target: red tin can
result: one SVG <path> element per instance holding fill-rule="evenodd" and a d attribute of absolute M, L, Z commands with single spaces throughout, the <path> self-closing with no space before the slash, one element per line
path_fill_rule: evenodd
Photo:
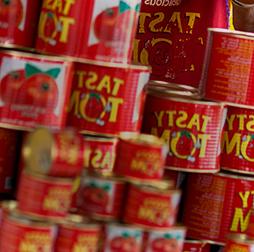
<path fill-rule="evenodd" d="M 222 169 L 236 172 L 241 173 L 254 174 L 254 153 L 253 149 L 254 139 L 254 109 L 237 107 L 235 106 L 229 106 L 227 116 L 226 122 L 224 128 L 222 143 L 221 165 Z"/>
<path fill-rule="evenodd" d="M 40 7 L 40 0 L 36 1 L 32 0 L 13 0 L 11 1 L 1 1 L 0 4 L 0 44 L 7 45 L 15 45 L 23 47 L 33 47 L 35 41 L 36 33 L 38 18 Z"/>
<path fill-rule="evenodd" d="M 93 135 L 95 136 L 89 135 L 85 135 L 84 138 L 84 144 L 85 148 L 84 153 L 84 167 L 92 172 L 95 172 L 101 174 L 107 174 L 112 173 L 115 161 L 116 151 L 117 142 L 117 138 L 111 138 L 103 136 Z"/>
<path fill-rule="evenodd" d="M 65 124 L 67 113 L 67 104 L 71 90 L 72 72 L 72 63 L 66 59 L 32 54 L 9 51 L 0 51 L 0 58 L 0 124 L 3 125 L 8 125 L 22 127 L 25 129 L 31 129 L 38 125 L 44 125 L 53 128 L 62 128 Z"/>
<path fill-rule="evenodd" d="M 40 175 L 34 175 L 28 172 L 22 172 L 19 184 L 17 197 L 18 201 L 18 209 L 22 212 L 26 214 L 40 218 L 50 218 L 54 219 L 61 218 L 65 217 L 70 207 L 72 194 L 73 181 L 69 179 L 57 178 L 48 177 Z"/>
<path fill-rule="evenodd" d="M 99 247 L 99 243 L 101 232 L 101 228 L 99 224 L 91 223 L 85 220 L 81 216 L 75 215 L 70 215 L 64 223 L 59 225 L 58 235 L 56 241 L 55 248 L 54 252 L 67 252 L 82 251 L 97 252 Z"/>
<path fill-rule="evenodd" d="M 245 233 L 247 229 L 253 205 L 253 200 L 252 193 L 254 190 L 254 178 L 250 177 L 239 176 L 228 174 L 221 173 L 217 174 L 189 174 L 186 192 L 186 197 L 183 218 L 183 222 L 188 228 L 187 237 L 204 240 L 209 240 L 215 243 L 223 245 L 226 241 L 226 236 L 230 233 Z"/>
<path fill-rule="evenodd" d="M 220 167 L 219 161 L 221 137 L 224 117 L 224 110 L 222 104 L 208 102 L 185 98 L 178 97 L 171 95 L 171 90 L 167 93 L 159 92 L 155 89 L 153 90 L 149 90 L 146 102 L 144 116 L 142 132 L 152 134 L 158 136 L 166 142 L 169 148 L 169 151 L 166 160 L 166 167 L 173 170 L 180 170 L 190 172 L 197 172 L 214 173 L 219 171 Z"/>
<path fill-rule="evenodd" d="M 253 33 L 247 33 L 236 31 L 232 31 L 221 29 L 209 29 L 209 34 L 207 48 L 207 52 L 201 85 L 202 92 L 205 99 L 216 101 L 222 101 L 228 104 L 254 106 L 254 83 L 252 70 L 253 62 L 252 56 L 254 48 L 253 38 L 254 39 Z"/>
<path fill-rule="evenodd" d="M 75 72 L 74 79 L 70 101 L 69 110 L 68 125 L 73 126 L 83 133 L 91 133 L 113 135 L 117 135 L 121 132 L 125 131 L 134 132 L 139 132 L 141 125 L 141 117 L 143 110 L 144 100 L 145 96 L 144 87 L 148 80 L 149 76 L 149 68 L 141 66 L 121 65 L 101 63 L 96 64 L 80 63 L 75 63 Z"/>
<path fill-rule="evenodd" d="M 164 190 L 154 187 L 146 185 L 145 186 L 134 184 L 130 184 L 127 197 L 126 206 L 124 210 L 123 217 L 124 222 L 129 223 L 140 225 L 146 227 L 172 227 L 176 223 L 176 219 L 180 198 L 181 194 L 181 190 Z"/>
<path fill-rule="evenodd" d="M 248 238 L 246 235 L 240 234 L 233 234 L 235 235 L 230 235 L 228 238 L 224 249 L 223 252 L 250 252 L 254 251 L 254 241 L 249 239 Z"/>
<path fill-rule="evenodd" d="M 212 246 L 205 241 L 191 240 L 186 240 L 184 241 L 183 252 L 209 252 L 211 251 L 210 248 Z"/>
<path fill-rule="evenodd" d="M 15 215 L 11 215 L 5 216 L 1 229 L 0 236 L 0 251 L 17 252 L 25 251 L 42 252 L 40 251 L 54 252 L 54 243 L 56 238 L 57 232 L 57 228 L 54 224 L 44 223 L 46 222 L 33 221 L 21 215 Z"/>
<path fill-rule="evenodd" d="M 142 252 L 143 240 L 143 230 L 140 228 L 136 226 L 127 225 L 121 224 L 106 224 L 104 230 L 104 238 L 103 245 L 101 251 L 102 252 L 112 252 L 123 251 Z"/>
<path fill-rule="evenodd" d="M 147 65 L 151 65 L 152 69 L 151 79 L 165 81 L 180 84 L 190 85 L 194 87 L 198 87 L 201 78 L 208 27 L 216 27 L 227 28 L 228 22 L 226 0 L 219 0 L 206 2 L 202 0 L 142 0 L 138 26 L 136 36 L 134 43 L 133 60 L 135 63 L 139 63 Z"/>
<path fill-rule="evenodd" d="M 128 133 L 121 133 L 117 147 L 117 151 L 116 160 L 114 168 L 114 173 L 119 176 L 124 176 L 124 177 L 150 181 L 154 181 L 162 179 L 164 170 L 165 161 L 168 149 L 164 142 L 157 137 L 150 135 L 146 134 Z"/>
<path fill-rule="evenodd" d="M 38 33 L 36 48 L 45 52 L 80 57 L 88 59 L 112 62 L 129 62 L 131 57 L 132 47 L 137 25 L 139 8 L 141 0 L 109 0 L 106 2 L 103 0 L 93 0 L 61 1 L 61 4 L 57 5 L 53 2 L 49 2 L 48 0 L 44 0 L 41 12 Z M 83 14 L 86 10 L 86 15 Z"/>
<path fill-rule="evenodd" d="M 74 130 L 70 129 L 66 129 L 61 131 L 56 132 L 52 132 L 47 129 L 43 128 L 39 128 L 34 131 L 27 136 L 25 141 L 23 145 L 22 152 L 25 165 L 26 169 L 38 174 L 60 177 L 74 177 L 80 175 L 82 170 L 83 162 L 83 153 L 84 149 L 83 144 L 83 140 L 81 136 L 77 134 Z"/>
<path fill-rule="evenodd" d="M 115 219 L 119 219 L 121 213 L 123 200 L 125 191 L 125 182 L 117 178 L 112 177 L 92 176 L 85 175 L 81 180 L 80 188 L 77 195 L 77 206 L 80 211 L 91 217 L 95 219 L 99 219 L 105 220 L 109 219 L 111 220 Z"/>

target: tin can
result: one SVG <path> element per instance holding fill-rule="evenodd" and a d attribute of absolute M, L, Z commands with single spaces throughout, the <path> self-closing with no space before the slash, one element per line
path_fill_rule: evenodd
<path fill-rule="evenodd" d="M 53 219 L 62 218 L 66 216 L 70 207 L 71 202 L 73 181 L 71 179 L 55 178 L 32 174 L 26 171 L 22 172 L 19 184 L 17 197 L 18 201 L 18 209 L 23 213 L 28 214 L 35 217 L 42 218 Z"/>
<path fill-rule="evenodd" d="M 121 133 L 117 147 L 117 151 L 116 160 L 114 168 L 114 172 L 116 175 L 130 178 L 139 179 L 142 181 L 146 180 L 149 181 L 149 180 L 154 181 L 162 179 L 164 171 L 164 166 L 167 153 L 168 149 L 164 142 L 157 137 L 150 135 L 146 134 L 128 133 Z"/>
<path fill-rule="evenodd" d="M 208 252 L 212 251 L 209 249 L 211 249 L 211 245 L 206 242 L 207 241 L 190 240 L 185 240 L 184 243 L 183 248 L 183 252 Z"/>
<path fill-rule="evenodd" d="M 176 222 L 176 218 L 181 194 L 181 190 L 164 190 L 154 187 L 146 185 L 145 186 L 134 184 L 130 184 L 128 191 L 127 198 L 123 215 L 123 219 L 125 223 L 130 223 L 140 225 L 146 227 L 172 227 Z"/>
<path fill-rule="evenodd" d="M 206 62 L 204 69 L 200 88 L 202 89 L 202 92 L 205 99 L 216 101 L 222 101 L 230 105 L 254 106 L 254 102 L 253 95 L 254 91 L 252 67 L 253 62 L 252 55 L 254 47 L 253 39 L 254 39 L 253 33 L 246 33 L 238 31 L 231 31 L 223 29 L 209 29 L 209 33 L 207 45 L 207 49 L 205 62 Z"/>
<path fill-rule="evenodd" d="M 90 170 L 88 171 L 95 172 L 101 174 L 108 174 L 112 173 L 115 161 L 116 152 L 116 148 L 118 139 L 116 138 L 102 136 L 94 135 L 85 135 L 84 138 L 84 144 L 85 148 L 84 153 L 84 168 Z"/>
<path fill-rule="evenodd" d="M 222 139 L 221 169 L 237 172 L 239 173 L 254 174 L 254 153 L 252 147 L 254 143 L 253 138 L 254 140 L 254 109 L 237 107 L 235 106 L 228 106 L 228 111 Z"/>
<path fill-rule="evenodd" d="M 74 79 L 70 101 L 69 110 L 68 125 L 76 128 L 83 133 L 91 133 L 111 135 L 117 135 L 121 132 L 125 131 L 134 132 L 139 132 L 141 127 L 141 117 L 143 110 L 144 100 L 145 96 L 144 87 L 148 80 L 149 76 L 149 68 L 142 66 L 121 65 L 113 64 L 106 64 L 98 61 L 98 64 L 80 63 L 75 63 L 75 72 Z"/>
<path fill-rule="evenodd" d="M 83 152 L 84 150 L 82 137 L 75 132 L 75 131 L 71 129 L 67 129 L 55 132 L 49 130 L 44 128 L 39 128 L 34 131 L 27 136 L 25 141 L 23 145 L 22 151 L 25 167 L 32 172 L 38 174 L 60 177 L 74 177 L 80 175 L 82 170 L 83 162 Z"/>
<path fill-rule="evenodd" d="M 88 59 L 112 62 L 130 62 L 133 41 L 135 36 L 140 5 L 141 0 L 111 0 L 106 2 L 102 0 L 93 0 L 83 1 L 83 0 L 63 2 L 57 9 L 55 3 L 44 0 L 41 11 L 36 48 L 45 52 L 80 57 Z M 86 10 L 86 15 L 82 15 L 84 10 Z"/>
<path fill-rule="evenodd" d="M 142 252 L 143 240 L 143 230 L 139 227 L 134 226 L 130 225 L 118 224 L 106 224 L 104 228 L 104 240 L 101 252 L 125 251 L 129 251 Z"/>
<path fill-rule="evenodd" d="M 138 26 L 136 36 L 134 43 L 133 58 L 133 62 L 152 66 L 151 79 L 188 85 L 198 87 L 201 78 L 203 61 L 205 54 L 205 48 L 207 36 L 207 27 L 214 27 L 227 28 L 228 24 L 227 9 L 226 1 L 222 0 L 205 2 L 202 0 L 171 0 L 142 0 Z"/>
<path fill-rule="evenodd" d="M 91 217 L 95 219 L 102 220 L 116 220 L 120 218 L 125 191 L 125 182 L 118 178 L 86 175 L 81 178 L 80 188 L 77 195 L 77 206 L 80 211 Z"/>
<path fill-rule="evenodd" d="M 237 251 L 242 252 L 252 252 L 254 249 L 254 240 L 250 240 L 246 235 L 242 234 L 231 234 L 227 239 L 227 241 L 225 247 L 223 251 L 226 252 L 233 252 Z"/>
<path fill-rule="evenodd" d="M 65 124 L 67 113 L 67 103 L 71 89 L 72 73 L 72 63 L 65 59 L 26 53 L 9 51 L 1 51 L 0 56 L 0 124 L 4 126 L 21 127 L 25 129 L 31 129 L 39 125 L 57 129 L 62 128 Z"/>
<path fill-rule="evenodd" d="M 99 247 L 99 241 L 101 233 L 101 229 L 100 225 L 95 223 L 91 223 L 85 220 L 81 216 L 75 215 L 70 215 L 64 223 L 59 225 L 58 235 L 56 241 L 55 250 L 53 251 L 60 252 L 85 251 L 97 252 Z"/>
<path fill-rule="evenodd" d="M 35 41 L 39 10 L 40 8 L 40 1 L 28 0 L 16 0 L 14 1 L 1 1 L 0 6 L 0 44 L 7 45 L 14 45 L 24 47 L 33 47 Z"/>
<path fill-rule="evenodd" d="M 214 173 L 219 171 L 220 167 L 219 160 L 220 150 L 219 148 L 221 140 L 222 129 L 225 117 L 225 111 L 222 104 L 206 102 L 193 99 L 186 97 L 172 95 L 171 91 L 163 93 L 155 89 L 148 91 L 145 107 L 142 132 L 155 135 L 164 140 L 168 146 L 169 151 L 166 160 L 166 168 L 173 170 L 192 172 Z"/>
<path fill-rule="evenodd" d="M 189 174 L 186 192 L 186 197 L 183 216 L 183 222 L 188 228 L 187 237 L 203 240 L 209 240 L 214 243 L 223 245 L 226 241 L 226 236 L 230 233 L 246 233 L 253 204 L 252 192 L 254 187 L 254 178 L 250 177 L 239 176 L 223 173 L 217 174 Z"/>
<path fill-rule="evenodd" d="M 13 252 L 28 251 L 38 252 L 42 251 L 53 252 L 54 250 L 54 244 L 56 237 L 57 231 L 57 227 L 53 224 L 39 222 L 33 221 L 21 215 L 9 215 L 4 218 L 3 223 L 1 228 L 0 243 L 0 250 L 3 251 Z"/>

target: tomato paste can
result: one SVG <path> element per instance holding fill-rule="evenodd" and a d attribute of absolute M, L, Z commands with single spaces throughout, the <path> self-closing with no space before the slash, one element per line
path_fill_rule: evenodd
<path fill-rule="evenodd" d="M 24 47 L 33 47 L 35 42 L 37 25 L 40 6 L 40 1 L 28 0 L 13 0 L 9 1 L 3 0 L 0 3 L 0 44 L 7 45 L 14 45 Z"/>
<path fill-rule="evenodd" d="M 220 173 L 216 174 L 190 174 L 188 178 L 186 192 L 186 198 L 184 206 L 183 221 L 184 225 L 188 228 L 186 237 L 203 240 L 208 240 L 214 243 L 223 245 L 226 241 L 226 236 L 231 233 L 245 233 L 247 230 L 253 205 L 253 199 L 252 194 L 254 186 L 254 177 L 239 176 L 225 173 Z"/>
<path fill-rule="evenodd" d="M 137 226 L 121 224 L 110 223 L 105 225 L 104 230 L 104 239 L 101 252 L 133 251 L 138 252 L 142 252 L 143 242 L 143 236 L 144 234 L 143 229 Z"/>
<path fill-rule="evenodd" d="M 215 173 L 219 171 L 220 167 L 219 159 L 220 153 L 220 145 L 223 125 L 225 117 L 225 110 L 222 104 L 203 101 L 192 99 L 188 99 L 188 96 L 184 97 L 172 95 L 172 91 L 162 92 L 155 89 L 148 91 L 145 107 L 142 132 L 155 135 L 159 137 L 165 141 L 169 149 L 166 160 L 166 168 L 179 171 L 207 173 Z"/>
<path fill-rule="evenodd" d="M 17 197 L 18 203 L 18 210 L 25 214 L 36 217 L 46 219 L 55 219 L 62 218 L 66 216 L 70 207 L 71 202 L 73 182 L 71 179 L 59 178 L 48 177 L 40 175 L 35 175 L 26 171 L 23 171 L 20 180 L 19 184 Z"/>
<path fill-rule="evenodd" d="M 81 181 L 79 190 L 77 194 L 77 206 L 81 213 L 84 213 L 94 219 L 103 220 L 116 220 L 120 218 L 125 191 L 125 182 L 119 178 L 107 176 L 91 175 L 86 175 L 81 177 Z"/>
<path fill-rule="evenodd" d="M 59 252 L 85 251 L 93 252 L 97 252 L 99 247 L 99 242 L 101 234 L 101 226 L 98 224 L 90 222 L 86 220 L 81 216 L 77 215 L 71 215 L 67 217 L 64 223 L 59 225 L 58 235 L 56 240 L 55 249 L 54 251 Z"/>
<path fill-rule="evenodd" d="M 201 79 L 202 69 L 205 53 L 205 48 L 207 37 L 207 27 L 213 27 L 228 28 L 227 1 L 223 0 L 204 2 L 206 1 L 200 0 L 142 0 L 138 26 L 136 36 L 134 43 L 133 58 L 133 62 L 152 66 L 151 79 L 188 85 L 192 86 L 197 88 Z"/>
<path fill-rule="evenodd" d="M 208 252 L 212 251 L 209 249 L 211 249 L 211 245 L 205 241 L 197 240 L 185 240 L 184 243 L 183 248 L 183 252 Z"/>
<path fill-rule="evenodd" d="M 26 169 L 38 174 L 60 177 L 74 177 L 80 175 L 82 170 L 83 162 L 83 140 L 81 136 L 71 129 L 66 129 L 59 131 L 54 132 L 49 130 L 45 128 L 39 128 L 34 131 L 28 135 L 22 149 L 23 156 Z"/>
<path fill-rule="evenodd" d="M 245 108 L 234 106 L 228 106 L 228 111 L 226 121 L 224 128 L 222 140 L 222 144 L 221 165 L 222 169 L 237 172 L 239 173 L 254 174 L 254 154 L 253 150 L 254 138 L 254 109 L 249 108 Z"/>
<path fill-rule="evenodd" d="M 103 174 L 108 174 L 112 173 L 115 161 L 116 153 L 116 148 L 118 140 L 117 138 L 112 137 L 108 137 L 100 135 L 85 135 L 84 138 L 84 168 L 89 170 L 89 171 L 98 173 Z"/>
<path fill-rule="evenodd" d="M 117 151 L 116 160 L 114 168 L 114 172 L 116 175 L 130 178 L 139 179 L 142 181 L 148 180 L 154 181 L 162 179 L 164 171 L 165 160 L 167 153 L 167 148 L 166 144 L 162 140 L 155 136 L 146 134 L 130 133 L 121 133 L 119 139 L 117 147 Z"/>
<path fill-rule="evenodd" d="M 55 224 L 46 223 L 46 222 L 33 221 L 22 215 L 13 214 L 15 215 L 10 214 L 10 215 L 5 216 L 1 229 L 0 236 L 0 250 L 3 251 L 14 252 L 25 251 L 42 252 L 40 251 L 54 252 L 54 243 L 56 238 L 57 232 L 57 228 Z"/>
<path fill-rule="evenodd" d="M 254 49 L 254 45 L 253 41 L 254 37 L 253 33 L 246 33 L 238 31 L 231 31 L 223 29 L 209 29 L 209 33 L 207 46 L 207 50 L 203 75 L 200 87 L 204 98 L 208 100 L 218 101 L 222 101 L 230 105 L 254 106 L 254 102 L 253 95 L 254 91 L 252 67 L 253 63 L 252 55 Z"/>
<path fill-rule="evenodd" d="M 235 251 L 244 252 L 252 252 L 254 249 L 254 240 L 249 239 L 246 235 L 242 234 L 231 234 L 227 239 L 227 241 L 225 247 L 223 251 L 226 252 L 237 252 Z"/>
<path fill-rule="evenodd" d="M 171 189 L 163 190 L 152 186 L 146 185 L 130 184 L 128 190 L 126 202 L 125 207 L 123 214 L 123 219 L 125 223 L 135 224 L 146 227 L 172 227 L 176 222 L 176 218 L 181 195 L 181 190 Z"/>
<path fill-rule="evenodd" d="M 138 16 L 141 0 L 109 0 L 105 2 L 104 0 L 75 0 L 61 1 L 61 4 L 57 5 L 53 2 L 44 0 L 41 11 L 36 48 L 45 52 L 80 57 L 88 59 L 112 62 L 130 62 L 133 42 L 135 35 L 138 20 Z M 86 15 L 83 14 L 85 9 Z"/>
<path fill-rule="evenodd" d="M 66 59 L 11 51 L 0 51 L 0 125 L 7 125 L 22 127 L 25 129 L 32 129 L 39 125 L 58 129 L 64 127 L 66 121 L 68 101 L 71 89 L 72 73 L 72 63 Z"/>
<path fill-rule="evenodd" d="M 149 68 L 142 66 L 112 64 L 108 64 L 100 62 L 97 64 L 82 63 L 80 62 L 75 64 L 75 71 L 71 97 L 70 96 L 68 123 L 67 124 L 76 128 L 83 133 L 91 133 L 111 135 L 117 135 L 121 132 L 127 131 L 130 132 L 139 132 L 141 127 L 141 118 L 143 110 L 144 100 L 145 96 L 144 87 L 149 78 Z"/>

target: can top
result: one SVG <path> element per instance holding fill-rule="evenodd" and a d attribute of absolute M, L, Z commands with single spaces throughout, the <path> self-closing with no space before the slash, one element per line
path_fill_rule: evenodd
<path fill-rule="evenodd" d="M 232 233 L 228 235 L 227 238 L 229 240 L 230 240 L 241 243 L 250 244 L 254 245 L 254 240 L 249 238 L 246 234 L 240 233 Z"/>
<path fill-rule="evenodd" d="M 92 222 L 86 217 L 81 215 L 75 214 L 71 214 L 69 215 L 68 215 L 64 222 L 63 221 L 62 225 L 67 227 L 84 228 L 99 228 L 100 226 L 100 224 L 98 223 Z"/>
<path fill-rule="evenodd" d="M 208 28 L 208 32 L 211 33 L 218 33 L 230 35 L 238 38 L 241 38 L 253 40 L 254 38 L 254 33 L 250 32 L 247 32 L 235 30 L 230 30 L 222 28 Z"/>
<path fill-rule="evenodd" d="M 224 171 L 225 172 L 219 172 L 221 173 L 212 174 L 215 176 L 225 177 L 228 178 L 239 179 L 243 180 L 254 181 L 254 177 L 246 176 L 242 175 L 244 174 L 239 175 L 241 174 L 237 175 L 238 174 L 228 172 L 228 173 Z"/>
<path fill-rule="evenodd" d="M 238 6 L 245 8 L 249 8 L 254 7 L 254 3 L 243 3 L 242 1 L 236 0 L 232 0 L 232 3 Z"/>
<path fill-rule="evenodd" d="M 15 211 L 17 208 L 17 201 L 13 200 L 8 200 L 0 202 L 0 208 L 9 212 L 10 211 Z"/>

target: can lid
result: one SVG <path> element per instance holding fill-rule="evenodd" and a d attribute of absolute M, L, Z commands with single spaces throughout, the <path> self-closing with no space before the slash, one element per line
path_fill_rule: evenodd
<path fill-rule="evenodd" d="M 9 211 L 13 211 L 17 209 L 17 201 L 13 200 L 8 200 L 4 201 L 1 201 L 0 204 L 0 208 L 9 212 Z"/>
<path fill-rule="evenodd" d="M 249 8 L 254 7 L 254 3 L 244 3 L 243 1 L 239 0 L 232 0 L 232 3 L 238 6 L 245 8 Z"/>

